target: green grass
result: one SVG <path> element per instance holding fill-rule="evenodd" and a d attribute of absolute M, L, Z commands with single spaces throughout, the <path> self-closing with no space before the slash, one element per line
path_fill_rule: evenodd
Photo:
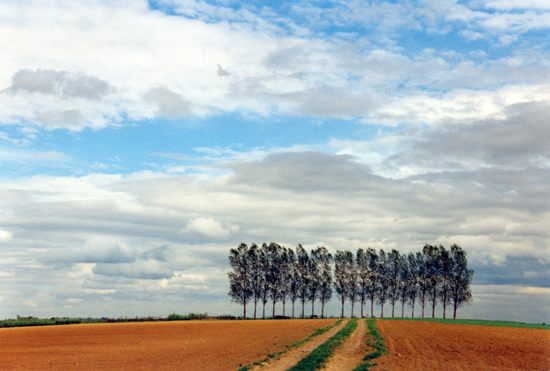
<path fill-rule="evenodd" d="M 455 324 L 478 325 L 503 327 L 522 328 L 550 329 L 550 324 L 543 323 L 539 324 L 530 323 L 513 321 L 489 320 L 469 319 L 456 319 L 428 318 L 384 318 L 384 320 L 409 320 L 440 323 Z"/>
<path fill-rule="evenodd" d="M 254 363 L 242 366 L 237 371 L 246 371 L 257 365 L 261 365 L 263 363 L 273 359 L 278 359 L 283 354 L 290 350 L 298 347 L 309 341 L 315 337 L 320 335 L 328 331 L 342 322 L 342 319 L 340 319 L 330 325 L 316 330 L 305 338 L 296 341 L 292 343 L 285 346 L 281 351 L 269 354 L 263 359 Z"/>
<path fill-rule="evenodd" d="M 210 317 L 205 313 L 197 313 L 179 314 L 173 313 L 166 317 L 123 317 L 113 318 L 105 317 L 97 318 L 65 317 L 38 318 L 33 316 L 19 317 L 15 319 L 10 319 L 0 320 L 0 328 L 9 327 L 43 326 L 76 324 L 93 323 L 106 323 L 129 322 L 140 322 L 163 321 L 186 320 L 217 319 L 234 319 L 235 317 L 226 315 L 217 317 Z"/>
<path fill-rule="evenodd" d="M 0 328 L 5 327 L 16 327 L 37 326 L 60 325 L 71 324 L 84 323 L 88 323 L 89 319 L 73 318 L 48 318 L 44 319 L 31 317 L 21 317 L 23 318 L 12 319 L 0 320 Z"/>
<path fill-rule="evenodd" d="M 337 347 L 348 337 L 353 333 L 357 326 L 357 319 L 351 319 L 344 328 L 324 343 L 312 351 L 309 355 L 304 358 L 295 366 L 289 369 L 291 371 L 307 371 L 316 370 L 320 368 L 332 354 Z"/>
<path fill-rule="evenodd" d="M 198 320 L 205 319 L 209 316 L 208 315 L 207 313 L 188 313 L 183 315 L 181 314 L 171 313 L 167 318 L 168 321 L 172 321 L 191 320 Z"/>
<path fill-rule="evenodd" d="M 372 318 L 367 320 L 368 332 L 369 332 L 368 341 L 368 345 L 374 350 L 363 358 L 363 363 L 356 367 L 353 371 L 367 371 L 371 367 L 376 364 L 371 361 L 379 357 L 387 352 L 384 341 L 377 329 L 376 324 L 376 319 Z"/>

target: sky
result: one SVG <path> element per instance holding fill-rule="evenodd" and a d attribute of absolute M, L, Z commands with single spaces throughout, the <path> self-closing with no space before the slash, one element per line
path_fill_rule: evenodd
<path fill-rule="evenodd" d="M 242 242 L 278 242 L 291 248 L 301 242 L 308 250 L 322 244 L 331 251 L 372 247 L 407 252 L 420 250 L 425 243 L 463 246 L 475 271 L 472 287 L 474 302 L 458 311 L 460 317 L 550 322 L 550 3 L 546 0 L 303 1 L 163 0 L 79 1 L 3 0 L 0 11 L 0 319 L 18 315 L 51 316 L 140 316 L 199 311 L 214 314 L 239 313 L 241 308 L 227 297 L 228 250 Z M 328 312 L 339 313 L 335 299 Z"/>

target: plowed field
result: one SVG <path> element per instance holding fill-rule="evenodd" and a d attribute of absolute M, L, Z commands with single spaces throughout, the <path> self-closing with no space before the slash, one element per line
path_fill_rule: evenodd
<path fill-rule="evenodd" d="M 241 365 L 263 358 L 268 353 L 279 350 L 286 344 L 305 337 L 318 328 L 327 326 L 336 320 L 304 320 L 220 321 L 203 321 L 94 324 L 0 329 L 0 369 L 43 370 L 83 370 L 106 369 L 129 370 L 145 369 L 180 370 L 235 370 Z"/>
<path fill-rule="evenodd" d="M 389 353 L 375 360 L 378 365 L 373 370 L 530 370 L 550 370 L 550 331 L 541 329 L 528 329 L 484 326 L 462 325 L 407 321 L 378 320 L 377 325 L 388 349 Z"/>

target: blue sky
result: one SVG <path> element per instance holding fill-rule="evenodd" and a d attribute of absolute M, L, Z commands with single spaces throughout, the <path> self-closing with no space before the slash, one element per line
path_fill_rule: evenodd
<path fill-rule="evenodd" d="M 331 249 L 369 247 L 413 251 L 425 243 L 460 244 L 467 250 L 476 273 L 474 284 L 475 302 L 464 309 L 464 316 L 549 321 L 549 200 L 550 153 L 548 148 L 550 104 L 550 6 L 543 0 L 433 1 L 329 1 L 257 2 L 181 0 L 59 3 L 58 1 L 3 1 L 0 11 L 0 194 L 0 318 L 18 314 L 57 315 L 128 315 L 164 314 L 182 308 L 220 313 L 239 311 L 226 297 L 226 251 L 240 242 L 277 241 L 292 247 L 300 242 L 309 248 L 322 244 Z"/>

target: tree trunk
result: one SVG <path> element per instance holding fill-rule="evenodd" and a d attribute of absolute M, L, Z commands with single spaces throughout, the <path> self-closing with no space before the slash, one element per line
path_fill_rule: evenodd
<path fill-rule="evenodd" d="M 262 313 L 262 319 L 265 319 L 265 310 L 266 302 L 264 301 L 261 303 L 263 304 Z"/>
<path fill-rule="evenodd" d="M 274 319 L 275 315 L 275 311 L 276 301 L 273 301 L 272 312 L 272 316 Z"/>
<path fill-rule="evenodd" d="M 364 318 L 364 301 L 362 298 L 361 305 L 361 318 Z"/>
<path fill-rule="evenodd" d="M 435 304 L 437 301 L 437 294 L 434 287 L 434 290 L 432 292 L 433 296 L 432 305 L 432 318 L 435 318 Z"/>
<path fill-rule="evenodd" d="M 243 319 L 246 319 L 246 301 L 244 301 L 243 304 Z"/>
<path fill-rule="evenodd" d="M 344 318 L 344 305 L 345 299 L 342 299 L 341 302 L 341 318 Z"/>
<path fill-rule="evenodd" d="M 453 310 L 453 319 L 456 319 L 457 306 L 456 301 L 453 306 L 454 307 Z"/>
<path fill-rule="evenodd" d="M 254 319 L 257 319 L 257 302 L 255 299 L 254 304 Z"/>
<path fill-rule="evenodd" d="M 293 300 L 292 303 L 292 317 L 294 320 L 295 316 L 295 300 Z"/>
<path fill-rule="evenodd" d="M 312 313 L 311 315 L 313 318 L 314 314 L 314 304 L 315 300 L 316 299 L 312 300 Z"/>
<path fill-rule="evenodd" d="M 371 318 L 375 317 L 374 316 L 373 308 L 374 306 L 374 298 L 371 297 Z"/>
<path fill-rule="evenodd" d="M 283 308 L 283 314 L 281 315 L 285 316 L 286 302 L 286 300 L 284 300 L 283 302 L 282 300 Z"/>
<path fill-rule="evenodd" d="M 304 316 L 304 312 L 305 300 L 302 300 L 302 306 L 301 317 L 303 320 Z"/>
<path fill-rule="evenodd" d="M 446 317 L 446 306 L 444 302 L 443 304 L 443 319 L 447 318 Z"/>
<path fill-rule="evenodd" d="M 401 318 L 404 318 L 404 307 L 405 303 L 403 300 L 402 305 L 402 309 Z"/>
<path fill-rule="evenodd" d="M 321 318 L 324 318 L 324 308 L 325 304 L 324 300 L 321 301 L 322 309 L 321 314 Z"/>
<path fill-rule="evenodd" d="M 392 300 L 392 318 L 394 318 L 394 312 L 395 304 L 395 300 Z"/>
<path fill-rule="evenodd" d="M 426 305 L 426 301 L 424 300 L 422 300 L 422 318 L 424 318 L 424 308 Z"/>
<path fill-rule="evenodd" d="M 350 318 L 353 318 L 354 316 L 354 302 L 356 301 L 352 300 L 351 303 L 351 313 Z"/>
<path fill-rule="evenodd" d="M 414 311 L 415 303 L 413 299 L 412 304 L 412 318 L 414 318 Z"/>
<path fill-rule="evenodd" d="M 381 307 L 381 318 L 384 318 L 384 305 L 382 302 Z"/>

